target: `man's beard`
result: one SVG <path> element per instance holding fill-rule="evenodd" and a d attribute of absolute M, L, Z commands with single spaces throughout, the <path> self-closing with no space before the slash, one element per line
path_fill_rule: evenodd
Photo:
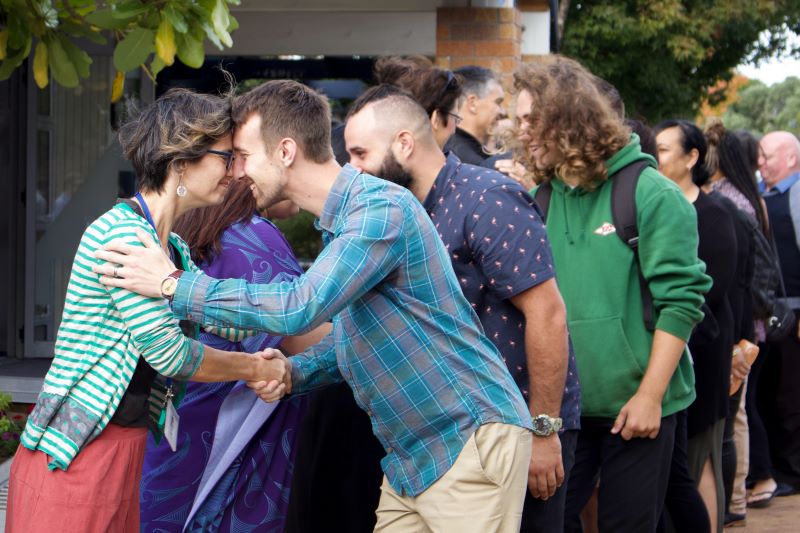
<path fill-rule="evenodd" d="M 413 181 L 413 177 L 406 171 L 402 167 L 396 159 L 390 149 L 387 151 L 382 164 L 376 176 L 406 188 L 410 187 Z"/>

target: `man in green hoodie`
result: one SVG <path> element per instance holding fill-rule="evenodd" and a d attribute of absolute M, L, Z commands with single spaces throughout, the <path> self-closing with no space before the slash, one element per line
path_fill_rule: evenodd
<path fill-rule="evenodd" d="M 628 129 L 596 87 L 593 76 L 575 61 L 552 55 L 515 73 L 520 156 L 537 181 L 550 180 L 552 188 L 547 217 L 547 231 L 552 247 L 558 283 L 564 299 L 582 387 L 581 424 L 573 470 L 568 481 L 566 531 L 580 531 L 578 516 L 600 476 L 598 523 L 601 532 L 655 532 L 663 507 L 674 440 L 675 413 L 685 408 L 695 399 L 694 376 L 686 342 L 695 324 L 702 318 L 701 306 L 711 281 L 697 255 L 696 213 L 675 185 L 658 173 L 655 159 L 641 152 L 638 137 Z M 650 164 L 639 176 L 635 194 L 639 235 L 638 256 L 617 235 L 612 216 L 612 181 L 622 168 L 641 159 Z M 652 332 L 646 326 L 640 284 L 640 269 L 651 295 L 655 325 Z"/>

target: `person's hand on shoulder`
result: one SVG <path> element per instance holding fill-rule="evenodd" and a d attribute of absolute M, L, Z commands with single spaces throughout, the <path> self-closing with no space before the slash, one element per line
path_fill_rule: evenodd
<path fill-rule="evenodd" d="M 169 275 L 175 271 L 175 266 L 156 240 L 150 234 L 136 227 L 135 233 L 144 246 L 137 246 L 128 244 L 121 240 L 114 240 L 95 252 L 95 257 L 106 262 L 95 265 L 92 270 L 101 276 L 98 281 L 109 287 L 120 287 L 142 295 L 157 298 L 162 297 L 161 287 L 162 283 Z"/>

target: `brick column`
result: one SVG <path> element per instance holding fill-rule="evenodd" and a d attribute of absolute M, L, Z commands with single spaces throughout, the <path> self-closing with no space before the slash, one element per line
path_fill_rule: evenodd
<path fill-rule="evenodd" d="M 510 86 L 512 74 L 521 63 L 521 50 L 522 30 L 519 11 L 515 8 L 490 8 L 444 7 L 437 9 L 437 39 L 436 60 L 438 65 L 445 68 L 454 69 L 468 65 L 476 65 L 491 69 L 498 73 L 506 87 Z"/>

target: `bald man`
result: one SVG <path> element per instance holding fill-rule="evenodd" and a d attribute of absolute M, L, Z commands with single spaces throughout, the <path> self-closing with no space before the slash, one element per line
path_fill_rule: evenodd
<path fill-rule="evenodd" d="M 574 357 L 569 357 L 566 329 L 566 311 L 554 277 L 552 256 L 543 223 L 532 199 L 520 185 L 497 171 L 464 163 L 455 154 L 445 156 L 436 144 L 426 112 L 402 91 L 389 86 L 378 86 L 368 91 L 354 103 L 345 130 L 345 142 L 353 165 L 369 173 L 408 188 L 424 206 L 445 246 L 464 294 L 477 315 L 488 337 L 496 346 L 528 405 L 534 424 L 532 458 L 527 473 L 529 490 L 524 505 L 521 532 L 562 531 L 566 491 L 561 485 L 573 462 L 579 424 L 580 392 Z"/>
<path fill-rule="evenodd" d="M 800 491 L 800 372 L 800 332 L 781 341 L 768 345 L 768 349 L 758 381 L 759 409 L 766 427 L 769 444 L 768 451 L 756 442 L 755 454 L 772 461 L 772 474 L 777 483 L 776 496 L 787 495 Z M 787 296 L 796 316 L 800 316 L 800 184 L 800 142 L 796 136 L 785 131 L 767 133 L 760 142 L 759 168 L 763 179 L 761 187 L 777 249 Z M 751 477 L 762 478 L 769 472 L 754 472 L 751 466 Z"/>

